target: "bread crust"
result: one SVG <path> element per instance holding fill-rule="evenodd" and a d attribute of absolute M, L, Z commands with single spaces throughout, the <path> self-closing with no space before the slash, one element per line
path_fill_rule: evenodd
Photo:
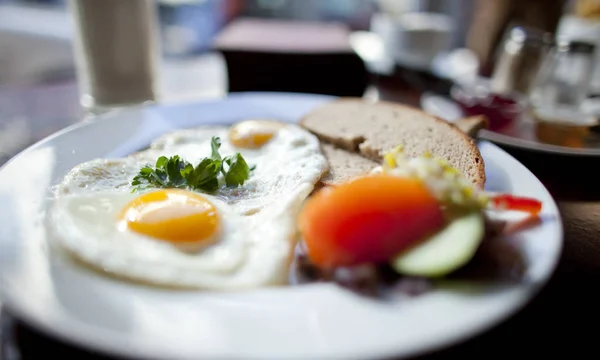
<path fill-rule="evenodd" d="M 480 130 L 489 128 L 489 121 L 486 116 L 482 115 L 473 116 L 462 118 L 457 120 L 454 124 L 460 130 L 467 135 L 472 138 L 476 138 Z"/>

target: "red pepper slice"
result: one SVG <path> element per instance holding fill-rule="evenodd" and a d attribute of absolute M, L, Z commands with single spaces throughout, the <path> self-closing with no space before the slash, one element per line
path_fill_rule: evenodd
<path fill-rule="evenodd" d="M 542 208 L 542 203 L 535 199 L 524 197 L 520 197 L 507 194 L 495 195 L 491 200 L 494 207 L 498 209 L 505 210 L 519 211 L 526 212 L 536 215 L 540 213 Z"/>

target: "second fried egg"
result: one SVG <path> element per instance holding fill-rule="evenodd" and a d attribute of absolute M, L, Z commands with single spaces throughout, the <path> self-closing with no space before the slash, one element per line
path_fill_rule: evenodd
<path fill-rule="evenodd" d="M 255 213 L 272 203 L 276 203 L 281 196 L 291 192 L 299 186 L 306 184 L 313 186 L 328 168 L 327 160 L 321 152 L 318 138 L 297 125 L 267 120 L 245 120 L 230 127 L 222 126 L 208 126 L 181 130 L 166 134 L 154 141 L 148 149 L 122 159 L 97 159 L 79 165 L 72 170 L 57 187 L 57 194 L 74 193 L 87 193 L 97 191 L 132 191 L 131 180 L 143 166 L 154 163 L 159 156 L 178 156 L 195 165 L 202 159 L 211 155 L 210 143 L 213 136 L 220 137 L 222 144 L 219 152 L 224 156 L 240 152 L 248 165 L 254 167 L 248 180 L 240 187 L 230 187 L 222 186 L 212 195 L 235 208 L 236 213 L 248 215 Z"/>

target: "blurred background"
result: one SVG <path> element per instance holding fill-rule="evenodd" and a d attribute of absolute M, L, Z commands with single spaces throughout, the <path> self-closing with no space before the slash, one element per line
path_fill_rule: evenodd
<path fill-rule="evenodd" d="M 366 62 L 370 71 L 389 73 L 394 66 L 432 73 L 443 77 L 455 70 L 447 55 L 454 54 L 465 67 L 476 66 L 481 73 L 489 75 L 493 69 L 499 45 L 510 27 L 521 24 L 538 28 L 551 33 L 598 42 L 598 2 L 594 0 L 580 1 L 550 0 L 268 0 L 156 0 L 160 28 L 161 52 L 165 60 L 164 67 L 166 85 L 180 92 L 187 88 L 178 72 L 169 68 L 170 63 L 186 64 L 184 79 L 188 78 L 196 58 L 199 67 L 208 63 L 218 69 L 214 41 L 228 25 L 240 18 L 329 23 L 341 23 L 352 35 L 352 45 Z M 0 85 L 64 81 L 76 76 L 72 49 L 73 29 L 66 0 L 0 0 Z M 206 85 L 223 79 L 213 79 L 205 73 L 198 73 L 198 80 L 188 80 L 195 84 L 193 92 L 209 94 L 218 90 Z M 596 74 L 592 88 L 597 92 L 600 87 L 600 77 Z M 472 53 L 476 56 L 477 64 L 473 65 Z M 466 48 L 472 52 L 455 51 Z"/>
<path fill-rule="evenodd" d="M 600 38 L 600 0 L 129 0 L 125 1 L 45 0 L 0 0 L 0 129 L 8 144 L 22 138 L 13 146 L 3 145 L 0 156 L 9 157 L 20 147 L 79 120 L 89 112 L 150 102 L 175 102 L 217 97 L 238 91 L 287 91 L 365 97 L 402 102 L 422 107 L 450 120 L 465 115 L 486 114 L 492 122 L 492 129 L 516 137 L 564 146 L 600 149 L 600 141 L 573 139 L 572 135 L 547 136 L 538 129 L 506 126 L 511 120 L 520 116 L 524 107 L 533 105 L 535 118 L 548 120 L 548 113 L 561 113 L 561 119 L 585 124 L 585 129 L 596 126 L 600 113 L 597 98 L 600 93 L 600 51 L 596 51 Z M 109 69 L 135 67 L 138 73 L 122 76 Z"/>

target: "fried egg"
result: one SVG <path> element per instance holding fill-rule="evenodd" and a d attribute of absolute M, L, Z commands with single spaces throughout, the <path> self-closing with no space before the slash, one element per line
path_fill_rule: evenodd
<path fill-rule="evenodd" d="M 149 148 L 121 159 L 96 159 L 79 165 L 72 169 L 55 188 L 55 198 L 48 217 L 51 239 L 76 258 L 102 271 L 125 278 L 160 285 L 222 290 L 241 289 L 286 283 L 296 241 L 296 217 L 300 206 L 328 166 L 316 137 L 296 125 L 260 120 L 239 122 L 231 127 L 203 127 L 166 134 L 150 144 Z M 149 189 L 132 193 L 131 181 L 143 166 L 154 163 L 159 156 L 178 156 L 196 165 L 202 158 L 211 156 L 210 142 L 214 135 L 223 141 L 219 153 L 224 157 L 239 152 L 250 166 L 255 166 L 248 180 L 240 187 L 221 186 L 216 192 L 208 194 L 197 191 L 178 189 Z"/>
<path fill-rule="evenodd" d="M 213 195 L 233 207 L 241 214 L 252 214 L 277 201 L 283 194 L 290 193 L 300 184 L 314 185 L 328 168 L 328 163 L 321 151 L 318 139 L 307 131 L 296 125 L 266 120 L 245 120 L 230 127 L 222 126 L 210 126 L 181 130 L 164 135 L 153 142 L 147 150 L 138 152 L 126 158 L 105 160 L 99 159 L 84 163 L 74 168 L 56 188 L 56 193 L 84 193 L 114 189 L 131 192 L 130 182 L 144 165 L 153 165 L 158 157 L 177 155 L 195 165 L 202 159 L 211 155 L 211 140 L 214 135 L 222 140 L 220 152 L 223 156 L 231 155 L 237 152 L 241 153 L 248 165 L 256 167 L 242 187 L 229 187 L 223 186 Z"/>
<path fill-rule="evenodd" d="M 169 286 L 219 290 L 232 290 L 282 284 L 287 281 L 289 264 L 296 244 L 296 234 L 295 219 L 303 201 L 313 188 L 308 184 L 299 185 L 292 193 L 283 195 L 277 203 L 252 216 L 240 215 L 224 202 L 212 196 L 179 189 L 160 189 L 141 194 L 110 191 L 101 191 L 90 193 L 69 194 L 55 199 L 49 218 L 52 238 L 63 248 L 80 260 L 110 274 L 146 283 Z"/>

